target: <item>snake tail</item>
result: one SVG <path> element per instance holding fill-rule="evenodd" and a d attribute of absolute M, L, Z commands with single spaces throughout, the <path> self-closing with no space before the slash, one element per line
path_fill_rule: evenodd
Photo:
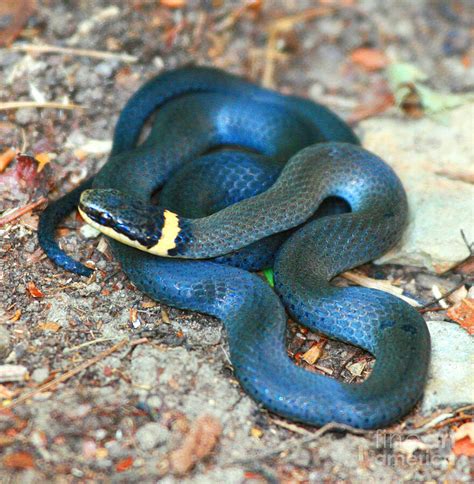
<path fill-rule="evenodd" d="M 76 209 L 82 192 L 92 186 L 93 179 L 90 178 L 77 187 L 72 191 L 53 203 L 49 204 L 47 208 L 42 213 L 39 221 L 38 230 L 38 240 L 41 247 L 49 258 L 56 264 L 66 270 L 76 274 L 88 277 L 92 274 L 93 270 L 88 268 L 84 265 L 65 254 L 59 246 L 55 236 L 56 229 L 59 223 L 68 215 Z"/>

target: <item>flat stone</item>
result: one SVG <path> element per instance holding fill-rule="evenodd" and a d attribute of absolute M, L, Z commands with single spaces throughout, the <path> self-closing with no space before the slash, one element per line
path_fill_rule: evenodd
<path fill-rule="evenodd" d="M 469 252 L 461 234 L 462 229 L 468 241 L 474 241 L 474 226 L 472 222 L 474 214 L 474 145 L 473 141 L 474 123 L 474 104 L 470 103 L 445 113 L 441 122 L 426 117 L 416 120 L 403 117 L 395 112 L 362 122 L 359 127 L 363 146 L 380 156 L 394 169 L 401 179 L 407 192 L 410 208 L 409 225 L 400 245 L 379 259 L 378 263 L 406 264 L 426 268 L 441 274 L 469 256 Z"/>
<path fill-rule="evenodd" d="M 446 407 L 455 408 L 460 406 L 474 403 L 474 339 L 458 325 L 451 323 L 439 321 L 428 321 L 428 325 L 432 342 L 432 351 L 430 369 L 421 409 L 423 413 L 427 414 L 431 413 L 439 407 Z"/>

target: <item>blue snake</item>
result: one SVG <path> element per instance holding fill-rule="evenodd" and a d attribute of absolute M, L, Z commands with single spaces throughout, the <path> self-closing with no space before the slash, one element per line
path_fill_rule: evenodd
<path fill-rule="evenodd" d="M 221 319 L 226 330 L 234 372 L 246 392 L 272 412 L 300 422 L 318 426 L 332 421 L 362 428 L 378 428 L 394 422 L 411 410 L 422 394 L 429 364 L 430 342 L 427 326 L 418 312 L 399 299 L 384 292 L 360 287 L 335 287 L 329 283 L 338 274 L 380 256 L 399 241 L 407 220 L 407 201 L 403 187 L 392 169 L 376 156 L 362 148 L 352 130 L 330 110 L 307 99 L 279 94 L 217 69 L 188 66 L 159 75 L 142 86 L 126 104 L 117 122 L 111 155 L 99 173 L 72 192 L 48 206 L 41 217 L 38 234 L 41 247 L 56 264 L 79 275 L 89 275 L 92 271 L 62 252 L 54 238 L 55 227 L 64 216 L 77 206 L 86 221 L 108 235 L 112 251 L 127 276 L 139 289 L 162 303 L 211 315 Z M 307 328 L 365 349 L 377 358 L 369 378 L 359 384 L 350 384 L 299 368 L 288 358 L 285 346 L 286 312 Z M 252 271 L 274 266 L 274 290 Z M 138 141 L 146 122 L 154 114 L 149 133 L 141 145 Z"/>

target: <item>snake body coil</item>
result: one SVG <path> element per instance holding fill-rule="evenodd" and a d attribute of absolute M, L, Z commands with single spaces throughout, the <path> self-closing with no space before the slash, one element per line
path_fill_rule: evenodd
<path fill-rule="evenodd" d="M 430 344 L 427 328 L 419 313 L 398 299 L 383 292 L 357 287 L 337 288 L 328 283 L 335 275 L 380 256 L 399 240 L 407 219 L 407 201 L 399 179 L 382 160 L 358 146 L 358 140 L 349 128 L 326 108 L 301 98 L 281 95 L 212 68 L 186 67 L 159 76 L 146 84 L 128 101 L 117 123 L 111 157 L 95 178 L 48 207 L 41 218 L 38 239 L 49 257 L 59 265 L 83 276 L 91 271 L 64 254 L 54 240 L 54 228 L 58 221 L 78 204 L 85 219 L 111 237 L 112 252 L 135 285 L 156 300 L 178 307 L 203 312 L 220 318 L 225 325 L 235 374 L 247 392 L 269 409 L 291 419 L 317 425 L 335 421 L 367 429 L 387 425 L 407 413 L 422 395 L 429 360 Z M 377 360 L 369 378 L 361 384 L 349 384 L 298 368 L 285 354 L 286 309 L 301 324 L 332 337 L 359 346 L 374 354 Z M 275 291 L 250 271 L 274 265 Z M 146 119 L 155 112 L 150 134 L 140 146 L 136 144 Z M 151 205 L 150 199 L 158 193 L 158 205 Z"/>

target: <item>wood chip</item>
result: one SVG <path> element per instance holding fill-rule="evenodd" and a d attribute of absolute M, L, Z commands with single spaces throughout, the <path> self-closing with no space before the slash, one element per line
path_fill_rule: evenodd
<path fill-rule="evenodd" d="M 302 357 L 303 360 L 310 364 L 314 364 L 321 356 L 323 354 L 323 350 L 326 343 L 326 340 L 322 340 L 324 341 L 318 342 L 313 344 L 312 347 L 303 354 Z"/>

